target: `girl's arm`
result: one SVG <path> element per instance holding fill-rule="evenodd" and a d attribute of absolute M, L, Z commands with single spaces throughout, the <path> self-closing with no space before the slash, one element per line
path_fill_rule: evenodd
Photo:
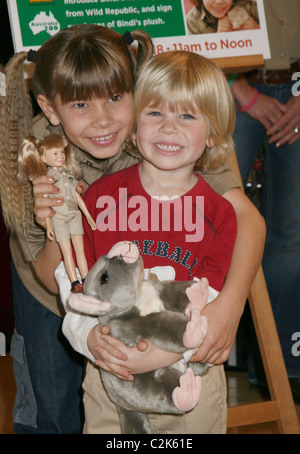
<path fill-rule="evenodd" d="M 49 290 L 54 293 L 59 293 L 58 287 L 54 277 L 54 273 L 62 258 L 61 251 L 57 242 L 49 240 L 46 235 L 46 239 L 44 247 L 37 261 L 33 262 L 33 266 L 38 277 Z"/>
<path fill-rule="evenodd" d="M 243 312 L 245 303 L 251 288 L 251 286 L 261 262 L 264 247 L 265 235 L 265 223 L 263 218 L 253 204 L 241 190 L 237 189 L 231 189 L 224 194 L 224 197 L 231 202 L 236 211 L 238 228 L 236 240 L 230 268 L 227 275 L 224 286 L 216 299 L 201 312 L 208 317 L 208 333 L 193 359 L 197 361 L 207 362 L 214 364 L 220 364 L 227 360 L 234 342 L 240 318 Z"/>
<path fill-rule="evenodd" d="M 262 259 L 264 247 L 266 231 L 265 223 L 264 219 L 253 204 L 244 193 L 239 188 L 229 190 L 223 195 L 233 206 L 235 210 L 237 218 L 237 235 L 230 268 L 227 275 L 223 288 L 216 299 L 204 309 L 203 313 L 208 317 L 208 333 L 193 360 L 207 362 L 214 364 L 220 364 L 227 360 L 233 345 L 241 316 L 244 310 L 244 306 Z M 239 168 L 235 153 L 231 153 L 227 158 L 228 163 L 235 171 L 240 178 Z"/>

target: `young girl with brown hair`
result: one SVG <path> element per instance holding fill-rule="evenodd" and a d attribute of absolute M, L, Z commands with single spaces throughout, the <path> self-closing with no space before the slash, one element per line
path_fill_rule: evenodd
<path fill-rule="evenodd" d="M 21 52 L 12 57 L 5 69 L 6 81 L 6 97 L 1 97 L 0 193 L 4 218 L 10 233 L 10 246 L 12 259 L 13 303 L 16 329 L 11 344 L 17 390 L 14 412 L 14 429 L 16 433 L 80 433 L 82 429 L 81 390 L 83 367 L 83 358 L 75 353 L 61 332 L 62 317 L 64 313 L 53 278 L 53 270 L 61 259 L 61 253 L 57 243 L 49 240 L 45 234 L 46 219 L 53 216 L 54 210 L 49 207 L 63 206 L 58 188 L 53 185 L 55 178 L 47 176 L 39 177 L 43 180 L 41 198 L 47 212 L 42 209 L 43 228 L 35 222 L 32 185 L 29 179 L 22 187 L 17 183 L 18 165 L 18 152 L 23 138 L 32 133 L 39 140 L 52 133 L 66 135 L 73 147 L 82 172 L 81 186 L 88 186 L 105 171 L 122 168 L 136 162 L 134 151 L 129 151 L 129 137 L 132 125 L 132 94 L 136 73 L 141 65 L 152 55 L 152 43 L 150 37 L 142 31 L 135 31 L 129 36 L 123 36 L 107 28 L 95 25 L 80 25 L 62 30 L 45 42 L 38 51 Z M 30 60 L 34 70 L 33 79 L 33 90 L 40 106 L 45 113 L 33 119 L 32 102 L 23 70 L 25 60 Z M 98 117 L 103 105 L 117 121 L 110 121 L 110 129 L 105 138 L 98 133 L 104 124 Z M 63 112 L 59 118 L 54 117 L 54 108 L 58 104 Z M 134 53 L 129 48 L 134 39 L 138 45 Z M 89 106 L 77 102 L 81 100 L 91 101 Z M 44 198 L 52 193 L 57 198 Z M 64 120 L 64 111 L 70 122 Z"/>

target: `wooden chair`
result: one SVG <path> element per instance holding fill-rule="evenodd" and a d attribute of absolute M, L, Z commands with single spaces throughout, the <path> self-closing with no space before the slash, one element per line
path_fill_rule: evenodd
<path fill-rule="evenodd" d="M 270 394 L 271 400 L 263 402 L 237 406 L 228 408 L 227 428 L 231 428 L 274 421 L 277 423 L 279 433 L 286 434 L 296 434 L 300 433 L 298 419 L 293 399 L 282 353 L 264 275 L 261 266 L 260 266 L 250 292 L 248 299 L 266 376 Z M 240 177 L 239 169 L 235 153 L 232 153 L 229 157 L 228 162 Z"/>

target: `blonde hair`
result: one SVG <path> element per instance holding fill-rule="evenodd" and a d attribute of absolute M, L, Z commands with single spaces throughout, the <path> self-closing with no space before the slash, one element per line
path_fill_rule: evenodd
<path fill-rule="evenodd" d="M 176 111 L 178 106 L 188 112 L 200 112 L 207 118 L 209 126 L 208 135 L 214 144 L 211 148 L 207 148 L 196 164 L 196 169 L 208 172 L 214 170 L 225 162 L 226 157 L 234 148 L 232 136 L 235 124 L 235 108 L 232 95 L 226 79 L 221 70 L 210 60 L 193 52 L 181 51 L 171 51 L 156 55 L 145 65 L 140 74 L 137 81 L 134 94 L 134 113 L 136 122 L 142 110 L 148 106 L 155 107 L 166 104 L 172 111 Z"/>
<path fill-rule="evenodd" d="M 55 134 L 51 134 L 40 140 L 33 136 L 29 136 L 23 139 L 23 141 L 20 147 L 18 159 L 18 181 L 22 184 L 26 184 L 30 179 L 30 181 L 39 176 L 47 173 L 47 166 L 42 158 L 47 151 L 56 148 L 62 147 L 65 152 L 65 163 L 61 169 L 74 176 L 75 180 L 81 178 L 82 174 L 81 168 L 75 158 L 75 153 L 65 137 Z"/>
<path fill-rule="evenodd" d="M 62 102 L 66 103 L 76 99 L 87 100 L 93 97 L 105 97 L 113 94 L 133 91 L 136 75 L 141 66 L 149 59 L 153 52 L 152 40 L 147 33 L 137 30 L 131 32 L 133 38 L 138 44 L 137 51 L 133 53 L 120 34 L 103 26 L 88 24 L 82 24 L 61 30 L 44 43 L 35 53 L 35 69 L 33 79 L 33 91 L 35 96 L 42 94 L 52 103 L 57 93 L 61 98 Z M 26 229 L 27 223 L 34 221 L 32 191 L 30 182 L 24 185 L 21 192 L 17 184 L 17 163 L 18 151 L 23 138 L 30 134 L 33 114 L 32 109 L 32 102 L 24 76 L 23 65 L 27 57 L 27 52 L 21 52 L 12 57 L 5 69 L 6 79 L 6 97 L 0 96 L 0 131 L 1 135 L 0 154 L 0 192 L 3 216 L 8 229 L 23 233 Z"/>

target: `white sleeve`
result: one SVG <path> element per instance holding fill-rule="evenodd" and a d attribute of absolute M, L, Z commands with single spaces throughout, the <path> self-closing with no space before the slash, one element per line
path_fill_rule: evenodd
<path fill-rule="evenodd" d="M 213 301 L 219 294 L 219 292 L 213 288 L 209 286 L 209 292 L 208 299 L 207 303 L 209 303 Z"/>
<path fill-rule="evenodd" d="M 82 314 L 72 309 L 68 305 L 68 299 L 71 294 L 70 289 L 70 281 L 66 272 L 65 267 L 63 262 L 61 262 L 55 272 L 55 277 L 59 288 L 61 300 L 65 308 L 66 314 L 63 321 L 62 329 L 64 334 L 69 341 L 74 350 L 82 354 L 93 362 L 96 360 L 87 347 L 87 337 L 90 330 L 99 323 L 98 318 L 99 317 Z"/>

